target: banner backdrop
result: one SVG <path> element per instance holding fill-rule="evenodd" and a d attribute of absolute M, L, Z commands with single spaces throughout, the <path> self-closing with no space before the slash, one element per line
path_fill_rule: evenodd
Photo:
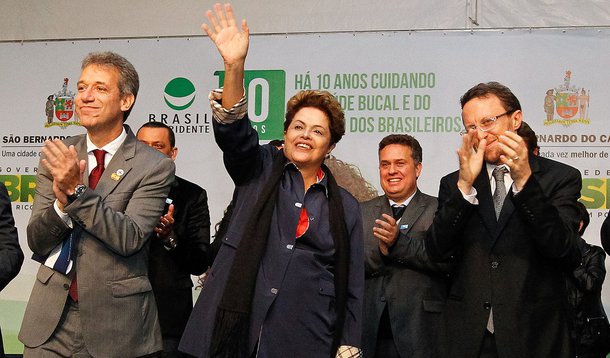
<path fill-rule="evenodd" d="M 591 223 L 585 235 L 586 240 L 599 245 L 599 228 L 608 211 L 610 165 L 609 88 L 610 39 L 608 29 L 450 32 L 348 33 L 252 36 L 247 64 L 246 86 L 251 118 L 263 141 L 282 137 L 285 101 L 300 89 L 327 89 L 338 97 L 346 112 L 346 134 L 333 153 L 339 159 L 358 166 L 366 179 L 378 188 L 377 146 L 381 138 L 392 133 L 410 133 L 420 141 L 424 150 L 423 173 L 418 182 L 422 191 L 436 196 L 440 177 L 457 169 L 456 150 L 460 143 L 461 124 L 459 98 L 467 89 L 480 82 L 498 81 L 510 87 L 521 101 L 525 119 L 537 133 L 542 155 L 575 166 L 583 175 L 582 200 L 591 212 Z M 148 120 L 164 121 L 176 131 L 179 152 L 176 162 L 178 175 L 197 183 L 208 191 L 212 223 L 218 222 L 231 197 L 233 184 L 223 168 L 221 154 L 214 142 L 207 93 L 218 86 L 223 76 L 221 60 L 209 38 L 191 38 L 69 41 L 0 44 L 0 112 L 2 116 L 0 178 L 8 187 L 26 261 L 20 274 L 0 295 L 0 325 L 4 334 L 7 353 L 22 352 L 16 337 L 38 266 L 31 260 L 25 230 L 31 212 L 40 147 L 45 139 L 66 137 L 84 132 L 73 112 L 73 101 L 82 58 L 90 51 L 110 50 L 122 54 L 134 64 L 140 75 L 141 85 L 135 108 L 127 122 L 134 130 Z M 606 306 L 610 305 L 610 287 L 606 284 L 603 295 Z"/>

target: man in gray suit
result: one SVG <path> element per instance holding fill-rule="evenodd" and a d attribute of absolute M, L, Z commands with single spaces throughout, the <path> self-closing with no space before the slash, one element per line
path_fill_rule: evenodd
<path fill-rule="evenodd" d="M 382 139 L 379 145 L 379 160 L 380 182 L 385 194 L 362 204 L 362 210 L 365 239 L 365 299 L 364 306 L 363 349 L 365 357 L 399 358 L 404 357 L 438 357 L 437 331 L 441 323 L 441 314 L 446 294 L 445 277 L 449 267 L 431 263 L 424 248 L 423 241 L 426 231 L 432 222 L 437 205 L 437 199 L 418 191 L 417 181 L 422 169 L 422 148 L 416 139 L 409 135 L 390 135 Z"/>
<path fill-rule="evenodd" d="M 26 310 L 19 337 L 25 346 L 25 357 L 73 356 L 78 357 L 135 357 L 149 355 L 161 350 L 162 344 L 155 302 L 148 276 L 149 239 L 161 215 L 174 175 L 174 165 L 172 160 L 139 141 L 124 123 L 136 98 L 139 85 L 138 75 L 131 63 L 114 52 L 90 53 L 83 61 L 75 103 L 80 122 L 87 130 L 86 134 L 71 137 L 63 141 L 45 141 L 37 178 L 37 186 L 32 215 L 27 228 L 28 244 L 41 264 Z"/>

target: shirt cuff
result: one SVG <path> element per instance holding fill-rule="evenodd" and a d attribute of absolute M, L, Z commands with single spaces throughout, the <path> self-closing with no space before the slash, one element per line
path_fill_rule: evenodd
<path fill-rule="evenodd" d="M 520 190 L 517 190 L 517 188 L 514 182 L 513 183 L 511 187 L 512 187 L 513 196 L 515 196 L 520 193 Z"/>
<path fill-rule="evenodd" d="M 68 227 L 73 228 L 73 225 L 71 217 L 66 213 L 61 211 L 61 210 L 58 205 L 58 201 L 56 200 L 55 200 L 53 205 L 56 212 L 60 218 Z"/>
<path fill-rule="evenodd" d="M 460 192 L 465 200 L 469 202 L 470 204 L 477 205 L 479 204 L 477 197 L 477 192 L 475 188 L 473 187 L 471 188 L 471 192 L 468 194 L 463 193 L 460 189 Z"/>
<path fill-rule="evenodd" d="M 221 103 L 223 89 L 216 89 L 211 91 L 210 92 L 208 98 L 209 98 L 212 111 L 212 115 L 214 120 L 221 124 L 230 124 L 235 122 L 245 117 L 247 110 L 247 102 L 245 92 L 241 99 L 230 109 L 225 109 Z"/>
<path fill-rule="evenodd" d="M 359 348 L 351 346 L 344 345 L 339 347 L 336 356 L 336 358 L 361 358 L 362 356 L 362 352 Z"/>

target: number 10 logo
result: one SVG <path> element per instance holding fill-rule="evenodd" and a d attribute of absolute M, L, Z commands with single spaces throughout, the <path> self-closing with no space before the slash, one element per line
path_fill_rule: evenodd
<path fill-rule="evenodd" d="M 285 72 L 282 70 L 249 70 L 245 72 L 244 83 L 248 100 L 248 114 L 252 125 L 257 131 L 261 140 L 266 140 L 279 139 L 283 138 L 283 130 L 285 99 Z M 219 86 L 223 86 L 225 71 L 217 71 L 213 74 L 219 77 Z"/>

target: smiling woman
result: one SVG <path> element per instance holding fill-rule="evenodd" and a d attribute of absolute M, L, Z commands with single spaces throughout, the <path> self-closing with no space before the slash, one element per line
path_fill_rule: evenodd
<path fill-rule="evenodd" d="M 329 155 L 345 132 L 345 123 L 343 111 L 335 98 L 328 91 L 301 91 L 290 99 L 287 104 L 288 108 L 284 125 L 285 131 L 284 152 L 287 159 L 298 166 L 305 182 L 305 190 L 316 182 L 316 176 L 325 157 Z"/>
<path fill-rule="evenodd" d="M 244 92 L 244 64 L 249 42 L 247 25 L 243 20 L 240 32 L 236 25 L 231 6 L 216 4 L 214 13 L 208 11 L 209 25 L 202 26 L 219 50 L 225 65 L 224 90 L 212 91 L 213 125 L 216 141 L 222 150 L 225 165 L 236 186 L 233 203 L 234 207 L 226 235 L 218 238 L 222 243 L 182 338 L 180 350 L 198 357 L 360 357 L 362 299 L 364 282 L 362 222 L 358 202 L 346 191 L 338 186 L 331 172 L 323 163 L 345 132 L 344 114 L 336 98 L 326 91 L 300 91 L 288 101 L 284 135 L 284 149 L 278 150 L 274 145 L 259 145 L 258 134 L 250 124 Z"/>

